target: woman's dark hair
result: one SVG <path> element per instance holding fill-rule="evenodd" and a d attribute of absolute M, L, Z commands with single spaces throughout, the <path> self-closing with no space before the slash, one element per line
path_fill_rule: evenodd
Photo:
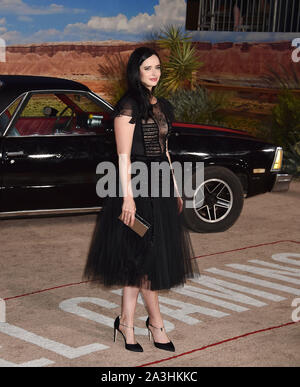
<path fill-rule="evenodd" d="M 127 79 L 128 89 L 127 93 L 134 98 L 137 102 L 140 108 L 141 112 L 141 116 L 146 120 L 149 116 L 149 110 L 151 110 L 150 100 L 151 92 L 141 83 L 140 76 L 140 67 L 143 62 L 154 54 L 160 59 L 158 53 L 154 50 L 150 48 L 146 47 L 140 47 L 135 49 L 129 58 L 127 66 Z M 152 93 L 154 92 L 155 86 L 152 89 Z"/>

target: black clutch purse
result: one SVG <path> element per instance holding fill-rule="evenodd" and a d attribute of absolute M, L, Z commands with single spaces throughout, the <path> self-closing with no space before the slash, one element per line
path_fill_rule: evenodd
<path fill-rule="evenodd" d="M 135 214 L 135 218 L 133 226 L 129 225 L 127 225 L 130 228 L 142 237 L 143 237 L 148 230 L 151 226 L 152 225 L 148 222 L 146 220 L 136 213 Z M 118 218 L 126 225 L 126 224 L 122 221 L 121 216 L 123 214 L 120 214 Z"/>

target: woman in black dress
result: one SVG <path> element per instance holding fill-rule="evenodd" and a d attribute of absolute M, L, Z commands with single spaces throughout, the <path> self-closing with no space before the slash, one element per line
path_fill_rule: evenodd
<path fill-rule="evenodd" d="M 170 158 L 167 147 L 167 139 L 171 131 L 171 124 L 174 118 L 172 105 L 166 99 L 154 97 L 153 92 L 160 79 L 161 71 L 160 58 L 154 50 L 146 47 L 140 47 L 131 54 L 127 67 L 128 90 L 116 105 L 114 115 L 114 130 L 118 154 L 117 185 L 121 182 L 121 195 L 105 197 L 103 208 L 97 219 L 83 276 L 106 286 L 118 285 L 123 287 L 121 315 L 116 318 L 114 325 L 114 341 L 118 331 L 122 334 L 125 341 L 125 348 L 134 351 L 143 351 L 142 347 L 134 339 L 134 316 L 138 294 L 142 292 L 148 314 L 146 325 L 156 347 L 164 350 L 175 351 L 174 345 L 169 339 L 165 331 L 158 300 L 158 290 L 184 285 L 186 279 L 198 276 L 199 272 L 188 231 L 183 225 L 182 212 L 183 202 L 181 197 L 174 192 L 179 190 L 170 166 Z M 147 196 L 135 195 L 132 185 L 132 164 L 137 161 L 142 162 L 146 169 Z M 163 162 L 168 166 L 168 171 L 170 195 L 163 194 L 162 187 L 167 179 L 160 174 L 158 179 L 151 178 L 151 164 L 156 165 Z M 143 237 L 139 235 L 128 226 L 133 225 L 136 213 L 152 224 Z M 160 189 L 155 197 L 151 188 Z"/>

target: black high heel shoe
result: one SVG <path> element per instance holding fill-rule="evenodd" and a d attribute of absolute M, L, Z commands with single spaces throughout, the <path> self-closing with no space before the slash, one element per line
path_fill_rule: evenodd
<path fill-rule="evenodd" d="M 149 338 L 150 341 L 151 339 L 151 334 L 155 347 L 165 350 L 174 352 L 175 350 L 175 348 L 172 342 L 173 341 L 166 342 L 168 343 L 163 343 L 155 342 L 151 330 L 149 329 L 149 325 L 154 328 L 162 330 L 165 329 L 164 327 L 158 328 L 149 323 L 149 315 L 146 321 L 146 326 L 148 330 Z"/>
<path fill-rule="evenodd" d="M 125 343 L 125 348 L 128 350 L 136 352 L 143 352 L 143 349 L 139 343 L 133 344 L 127 344 L 126 339 L 126 338 L 123 333 L 119 328 L 120 325 L 127 326 L 125 327 L 132 328 L 134 331 L 134 327 L 130 327 L 124 324 L 121 324 L 120 321 L 120 316 L 119 316 L 115 319 L 114 326 L 114 342 L 116 341 L 117 333 L 118 332 L 120 332 L 122 335 L 124 339 Z"/>

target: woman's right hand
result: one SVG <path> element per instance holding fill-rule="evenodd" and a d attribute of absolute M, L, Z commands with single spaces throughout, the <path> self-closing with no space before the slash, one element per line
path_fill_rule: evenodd
<path fill-rule="evenodd" d="M 132 227 L 134 223 L 135 217 L 136 208 L 134 199 L 130 196 L 126 197 L 124 197 L 123 201 L 122 210 L 121 219 L 126 225 L 130 225 Z"/>

